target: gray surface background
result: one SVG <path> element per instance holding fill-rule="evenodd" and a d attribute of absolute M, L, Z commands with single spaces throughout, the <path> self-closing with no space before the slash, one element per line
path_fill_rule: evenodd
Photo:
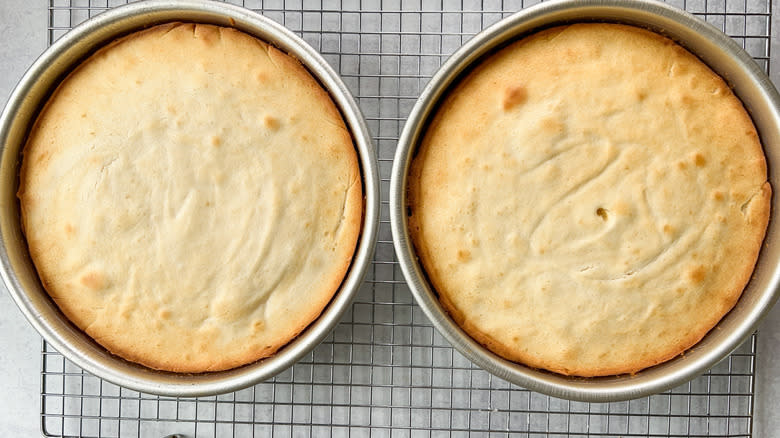
<path fill-rule="evenodd" d="M 0 294 L 0 305 L 3 310 L 0 314 L 0 436 L 40 436 L 40 337 L 26 321 L 6 291 L 2 290 Z M 4 105 L 15 84 L 33 61 L 46 47 L 47 2 L 40 0 L 0 0 L 0 34 L 3 38 L 0 42 L 0 102 Z M 780 344 L 780 307 L 776 307 L 761 325 L 759 330 L 757 358 L 754 437 L 780 436 L 780 415 L 776 414 L 780 399 Z M 772 42 L 772 60 L 771 67 L 773 83 L 778 84 L 780 49 L 777 38 L 780 21 L 776 12 L 773 18 L 774 38 Z M 773 0 L 773 10 L 777 10 L 779 0 Z"/>
<path fill-rule="evenodd" d="M 0 436 L 32 437 L 41 435 L 39 424 L 40 410 L 39 396 L 40 364 L 40 337 L 24 318 L 4 287 L 0 286 L 0 338 Z M 46 48 L 47 3 L 42 0 L 1 0 L 0 5 L 0 50 L 0 101 L 4 105 L 14 86 L 37 56 Z"/>

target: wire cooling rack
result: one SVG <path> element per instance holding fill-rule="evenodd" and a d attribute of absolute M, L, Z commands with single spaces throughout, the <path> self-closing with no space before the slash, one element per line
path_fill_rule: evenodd
<path fill-rule="evenodd" d="M 756 335 L 707 374 L 666 393 L 628 402 L 597 404 L 564 401 L 538 394 L 505 382 L 472 365 L 437 333 L 413 300 L 394 257 L 389 220 L 388 198 L 391 163 L 402 126 L 424 85 L 449 54 L 482 29 L 505 16 L 538 2 L 516 0 L 248 0 L 231 2 L 256 10 L 288 27 L 317 49 L 341 75 L 362 108 L 377 147 L 381 185 L 382 206 L 378 245 L 367 278 L 350 310 L 326 340 L 294 366 L 271 380 L 232 394 L 202 398 L 175 398 L 146 395 L 107 383 L 77 368 L 47 344 L 43 344 L 41 383 L 42 429 L 46 436 L 160 437 L 171 434 L 194 437 L 315 436 L 427 437 L 432 436 L 595 436 L 646 437 L 713 436 L 746 437 L 752 436 Z M 770 0 L 683 0 L 669 2 L 703 18 L 728 33 L 750 53 L 765 70 L 769 68 L 772 12 Z M 76 24 L 125 1 L 103 0 L 50 0 L 48 34 L 50 44 Z"/>

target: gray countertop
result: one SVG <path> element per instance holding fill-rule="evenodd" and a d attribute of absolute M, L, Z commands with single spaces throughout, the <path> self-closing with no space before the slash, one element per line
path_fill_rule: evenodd
<path fill-rule="evenodd" d="M 0 315 L 0 435 L 23 437 L 40 436 L 40 361 L 41 338 L 23 316 L 5 289 L 0 286 L 0 308 L 5 309 Z M 34 60 L 47 46 L 46 31 L 47 11 L 42 1 L 8 0 L 0 2 L 0 33 L 4 36 L 0 45 L 0 100 L 4 105 L 15 84 Z"/>
<path fill-rule="evenodd" d="M 6 291 L 2 290 L 0 294 L 0 306 L 5 309 L 0 315 L 0 436 L 40 436 L 40 406 L 41 338 L 27 322 Z M 19 0 L 5 0 L 0 3 L 0 34 L 4 35 L 0 47 L 0 102 L 4 105 L 15 84 L 33 61 L 46 47 L 47 8 L 42 1 Z M 760 326 L 758 339 L 755 394 L 754 437 L 775 436 L 780 428 L 780 416 L 775 414 L 775 408 L 780 402 L 780 361 L 776 360 L 780 351 L 780 307 L 776 307 Z M 779 71 L 773 59 L 773 71 Z M 772 26 L 777 29 L 777 19 Z M 778 42 L 772 41 L 774 47 Z M 773 80 L 778 83 L 776 75 Z"/>

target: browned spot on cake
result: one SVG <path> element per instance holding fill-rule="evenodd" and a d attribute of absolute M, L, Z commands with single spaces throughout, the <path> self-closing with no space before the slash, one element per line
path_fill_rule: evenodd
<path fill-rule="evenodd" d="M 275 130 L 279 128 L 279 121 L 275 117 L 268 115 L 266 115 L 263 120 L 263 123 L 266 128 L 273 130 Z"/>
<path fill-rule="evenodd" d="M 554 117 L 547 117 L 540 120 L 540 125 L 543 131 L 547 133 L 554 134 L 561 134 L 564 130 L 564 124 L 558 119 Z"/>
<path fill-rule="evenodd" d="M 220 137 L 218 136 L 212 136 L 211 139 L 211 145 L 214 147 L 218 147 L 220 146 L 222 142 Z"/>
<path fill-rule="evenodd" d="M 567 359 L 573 359 L 578 356 L 577 351 L 573 348 L 567 348 L 562 351 L 561 352 L 562 356 Z"/>
<path fill-rule="evenodd" d="M 701 167 L 705 166 L 706 162 L 706 160 L 702 154 L 698 152 L 696 152 L 693 157 L 693 161 L 694 163 L 697 167 Z"/>
<path fill-rule="evenodd" d="M 682 105 L 685 106 L 695 106 L 696 104 L 696 99 L 689 95 L 686 94 L 681 96 L 680 100 Z"/>
<path fill-rule="evenodd" d="M 162 319 L 169 319 L 171 315 L 171 313 L 170 311 L 166 309 L 162 309 L 159 313 L 159 317 Z"/>
<path fill-rule="evenodd" d="M 663 227 L 663 232 L 667 234 L 671 234 L 674 233 L 674 227 L 668 224 L 665 224 Z"/>
<path fill-rule="evenodd" d="M 631 214 L 631 209 L 630 204 L 623 201 L 618 201 L 612 206 L 612 210 L 616 215 L 623 216 L 627 216 Z"/>
<path fill-rule="evenodd" d="M 94 290 L 98 290 L 103 289 L 106 285 L 106 281 L 105 277 L 101 274 L 96 272 L 90 272 L 81 277 L 80 281 L 82 285 Z"/>
<path fill-rule="evenodd" d="M 689 280 L 695 284 L 699 284 L 703 282 L 706 276 L 706 271 L 704 267 L 699 264 L 688 271 L 687 273 Z"/>
<path fill-rule="evenodd" d="M 643 89 L 637 89 L 635 92 L 637 100 L 640 101 L 644 101 L 647 97 L 647 91 Z"/>
<path fill-rule="evenodd" d="M 465 262 L 471 259 L 471 255 L 470 251 L 466 250 L 458 250 L 457 255 L 457 259 L 458 261 Z"/>
<path fill-rule="evenodd" d="M 265 325 L 263 321 L 261 320 L 257 320 L 252 323 L 252 330 L 255 331 L 261 331 L 264 329 Z"/>
<path fill-rule="evenodd" d="M 127 56 L 123 63 L 125 69 L 127 70 L 131 69 L 137 65 L 138 65 L 138 58 L 135 56 Z"/>
<path fill-rule="evenodd" d="M 202 42 L 204 46 L 209 47 L 214 46 L 217 41 L 221 39 L 221 36 L 218 29 L 213 27 L 203 26 L 195 26 L 194 32 L 194 36 Z"/>
<path fill-rule="evenodd" d="M 505 111 L 507 111 L 523 103 L 527 100 L 527 91 L 525 87 L 521 86 L 513 86 L 515 87 L 510 87 L 505 90 L 502 104 Z"/>
<path fill-rule="evenodd" d="M 45 151 L 37 155 L 35 159 L 34 160 L 35 164 L 41 164 L 41 165 L 46 161 L 48 160 L 51 154 L 49 150 L 45 150 Z"/>
<path fill-rule="evenodd" d="M 687 164 L 683 161 L 679 161 L 677 164 L 677 166 L 678 168 L 683 170 L 687 168 Z"/>
<path fill-rule="evenodd" d="M 66 223 L 64 228 L 66 236 L 70 238 L 71 237 L 73 237 L 75 233 L 75 229 L 70 223 Z"/>
<path fill-rule="evenodd" d="M 608 214 L 606 209 L 600 207 L 596 209 L 596 214 L 602 218 L 602 220 L 607 221 L 608 219 Z"/>
<path fill-rule="evenodd" d="M 679 59 L 679 57 L 685 57 L 687 54 L 683 52 L 685 50 L 679 47 L 673 46 L 673 51 L 678 53 L 675 54 L 677 59 L 672 66 L 671 71 L 676 75 L 681 75 L 687 73 L 689 69 L 687 62 L 677 62 Z"/>
<path fill-rule="evenodd" d="M 167 112 L 172 115 L 176 115 L 177 113 L 176 107 L 173 105 L 168 105 L 167 108 Z"/>
<path fill-rule="evenodd" d="M 568 63 L 574 62 L 578 62 L 583 56 L 587 56 L 587 50 L 577 50 L 570 48 L 566 48 L 562 54 L 562 58 Z"/>
<path fill-rule="evenodd" d="M 724 199 L 724 195 L 723 192 L 719 191 L 715 190 L 717 191 L 713 191 L 712 196 L 714 200 L 720 201 Z"/>

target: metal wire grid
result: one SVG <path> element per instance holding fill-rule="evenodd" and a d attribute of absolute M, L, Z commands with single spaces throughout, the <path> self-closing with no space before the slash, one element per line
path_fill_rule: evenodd
<path fill-rule="evenodd" d="M 121 388 L 83 372 L 44 342 L 41 379 L 42 430 L 46 436 L 161 436 L 174 433 L 200 437 L 299 436 L 565 436 L 632 436 L 644 437 L 711 436 L 750 437 L 752 429 L 756 335 L 705 375 L 666 393 L 628 402 L 599 404 L 571 402 L 541 395 L 505 382 L 476 367 L 456 351 L 433 328 L 413 300 L 397 264 L 392 247 L 388 208 L 389 176 L 397 140 L 405 120 L 424 85 L 449 54 L 482 29 L 510 14 L 539 1 L 509 0 L 250 0 L 234 2 L 273 18 L 304 38 L 339 72 L 361 106 L 377 147 L 381 185 L 382 206 L 378 245 L 367 278 L 350 310 L 326 340 L 291 368 L 269 381 L 232 394 L 202 398 L 176 398 L 152 396 Z M 771 2 L 762 0 L 672 0 L 671 4 L 699 15 L 734 38 L 768 71 L 770 58 Z M 50 0 L 48 34 L 50 44 L 79 22 L 126 1 L 104 0 Z"/>

